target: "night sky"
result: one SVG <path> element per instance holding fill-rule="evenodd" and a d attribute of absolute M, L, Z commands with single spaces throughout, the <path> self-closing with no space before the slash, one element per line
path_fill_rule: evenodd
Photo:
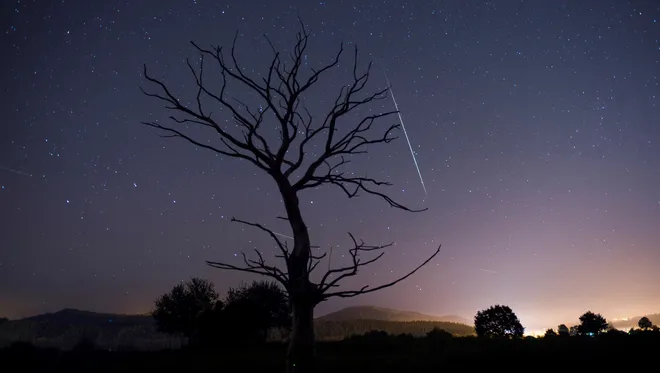
<path fill-rule="evenodd" d="M 228 221 L 231 216 L 259 222 L 290 236 L 287 223 L 275 217 L 285 214 L 275 183 L 252 164 L 219 156 L 178 139 L 166 139 L 140 121 L 165 120 L 169 114 L 158 101 L 143 96 L 138 87 L 151 88 L 141 75 L 143 62 L 188 103 L 196 92 L 184 59 L 199 57 L 189 43 L 229 45 L 238 30 L 238 56 L 248 74 L 263 74 L 272 55 L 264 33 L 284 52 L 294 44 L 300 14 L 311 35 L 304 73 L 331 61 L 341 41 L 348 49 L 341 62 L 304 100 L 315 117 L 325 115 L 341 85 L 350 82 L 351 48 L 358 44 L 362 63 L 374 60 L 370 89 L 385 88 L 387 71 L 428 191 L 426 198 L 402 132 L 396 142 L 381 146 L 347 166 L 347 171 L 394 182 L 385 192 L 413 208 L 429 208 L 425 213 L 407 213 L 369 196 L 348 200 L 337 187 L 306 191 L 299 195 L 313 243 L 325 249 L 334 244 L 333 264 L 340 264 L 350 242 L 347 231 L 371 243 L 397 242 L 379 262 L 345 284 L 354 287 L 388 281 L 421 263 L 442 242 L 443 250 L 431 265 L 395 288 L 349 300 L 333 299 L 318 306 L 317 315 L 349 305 L 366 304 L 437 314 L 455 314 L 468 317 L 493 304 L 509 304 L 528 328 L 554 327 L 558 322 L 574 322 L 587 308 L 613 318 L 660 312 L 660 122 L 660 4 L 655 1 L 586 0 L 582 1 L 172 1 L 61 1 L 3 1 L 0 6 L 2 69 L 0 167 L 0 315 L 15 318 L 67 308 L 126 313 L 149 312 L 155 298 L 180 281 L 196 276 L 212 279 L 220 292 L 256 277 L 209 268 L 204 260 L 239 262 L 238 252 L 259 248 L 271 259 L 276 250 L 267 236 Z M 390 99 L 372 104 L 374 113 L 394 109 Z M 217 111 L 217 117 L 232 123 L 226 112 Z M 383 126 L 398 122 L 394 115 Z"/>

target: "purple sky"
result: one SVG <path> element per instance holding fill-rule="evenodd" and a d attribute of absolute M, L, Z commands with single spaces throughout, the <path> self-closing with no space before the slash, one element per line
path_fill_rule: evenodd
<path fill-rule="evenodd" d="M 0 6 L 3 98 L 0 102 L 4 129 L 0 143 L 0 315 L 16 318 L 68 307 L 110 312 L 148 312 L 155 298 L 179 281 L 198 275 L 213 280 L 220 292 L 254 278 L 207 267 L 204 260 L 232 261 L 235 253 L 256 248 L 275 254 L 269 238 L 228 221 L 227 217 L 255 220 L 289 235 L 275 184 L 251 164 L 219 157 L 175 139 L 163 139 L 140 121 L 167 118 L 163 106 L 139 93 L 143 63 L 187 100 L 195 98 L 185 58 L 196 56 L 189 43 L 228 45 L 238 29 L 239 57 L 249 74 L 263 72 L 271 52 L 261 35 L 267 34 L 278 48 L 288 49 L 295 40 L 298 13 L 312 33 L 305 69 L 328 63 L 342 40 L 348 48 L 358 44 L 363 62 L 374 61 L 371 89 L 385 88 L 384 69 L 391 82 L 429 193 L 426 199 L 404 137 L 357 160 L 347 170 L 393 181 L 389 195 L 415 208 L 428 207 L 428 211 L 415 214 L 395 210 L 373 197 L 347 200 L 339 190 L 327 188 L 300 195 L 313 242 L 325 248 L 335 244 L 333 264 L 341 264 L 340 252 L 348 248 L 347 230 L 370 243 L 397 241 L 383 260 L 345 284 L 352 286 L 383 283 L 414 267 L 442 243 L 443 250 L 433 263 L 397 287 L 352 300 L 331 300 L 317 307 L 318 315 L 357 303 L 468 317 L 493 304 L 509 304 L 530 330 L 576 320 L 587 308 L 611 318 L 660 312 L 660 147 L 660 5 L 655 1 L 393 1 L 146 1 L 74 2 L 4 1 Z M 339 68 L 326 76 L 304 101 L 315 116 L 324 115 L 341 85 L 349 81 L 350 54 L 345 55 Z M 394 109 L 389 99 L 371 106 L 375 112 Z"/>

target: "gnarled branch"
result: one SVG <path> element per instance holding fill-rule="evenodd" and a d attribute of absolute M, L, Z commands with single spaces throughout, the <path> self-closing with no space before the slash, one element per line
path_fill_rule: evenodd
<path fill-rule="evenodd" d="M 395 285 L 411 276 L 428 263 L 439 254 L 442 245 L 439 245 L 435 252 L 413 270 L 393 281 L 378 286 L 372 287 L 366 285 L 358 290 L 352 290 L 328 292 L 331 287 L 336 287 L 339 281 L 344 278 L 353 276 L 357 274 L 359 268 L 376 261 L 384 255 L 384 252 L 380 252 L 376 257 L 363 262 L 356 258 L 358 251 L 377 251 L 391 245 L 375 246 L 365 246 L 363 242 L 357 243 L 352 235 L 355 246 L 352 250 L 351 255 L 353 260 L 353 264 L 349 266 L 333 270 L 328 271 L 321 281 L 320 289 L 323 293 L 322 297 L 325 300 L 331 297 L 338 297 L 347 298 L 369 293 L 384 289 Z M 338 274 L 338 277 L 326 284 L 325 279 L 334 274 Z"/>
<path fill-rule="evenodd" d="M 392 243 L 374 246 L 365 244 L 361 239 L 359 243 L 352 234 L 348 233 L 349 236 L 353 243 L 353 248 L 349 249 L 349 253 L 351 257 L 351 265 L 339 268 L 330 269 L 324 274 L 319 283 L 318 287 L 321 292 L 325 292 L 336 285 L 344 278 L 355 276 L 358 272 L 359 268 L 373 263 L 381 258 L 384 254 L 384 252 L 380 252 L 374 257 L 365 261 L 360 258 L 360 254 L 367 252 L 373 252 L 382 250 L 392 245 Z M 338 276 L 330 280 L 330 277 L 334 276 Z"/>
<path fill-rule="evenodd" d="M 286 261 L 289 256 L 289 252 L 287 246 L 286 248 L 286 243 L 284 243 L 278 238 L 276 233 L 273 231 L 258 223 L 249 222 L 232 217 L 230 222 L 235 222 L 257 228 L 265 232 L 274 240 L 278 247 L 281 253 L 281 255 Z"/>
<path fill-rule="evenodd" d="M 245 266 L 241 267 L 227 263 L 210 261 L 206 261 L 207 264 L 215 268 L 245 272 L 267 276 L 273 278 L 282 284 L 286 288 L 288 285 L 288 276 L 282 270 L 275 266 L 268 265 L 260 251 L 254 249 L 258 259 L 249 259 L 246 254 L 242 252 L 243 261 Z M 268 234 L 275 242 L 281 254 L 276 256 L 287 260 L 289 256 L 289 252 L 286 243 L 279 239 L 276 233 L 261 224 L 238 219 L 232 217 L 230 222 L 235 222 L 256 228 Z"/>
<path fill-rule="evenodd" d="M 258 257 L 258 260 L 249 259 L 245 253 L 241 253 L 244 261 L 244 267 L 222 262 L 206 261 L 206 264 L 212 267 L 220 269 L 256 274 L 273 278 L 286 287 L 288 286 L 288 276 L 278 268 L 274 266 L 270 266 L 266 264 L 261 253 L 255 249 Z"/>

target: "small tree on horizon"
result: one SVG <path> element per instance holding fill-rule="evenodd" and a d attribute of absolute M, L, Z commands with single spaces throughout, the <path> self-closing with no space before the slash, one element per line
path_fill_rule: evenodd
<path fill-rule="evenodd" d="M 579 318 L 581 324 L 577 326 L 578 335 L 597 335 L 607 330 L 609 326 L 606 319 L 601 315 L 588 311 Z"/>
<path fill-rule="evenodd" d="M 564 337 L 570 336 L 570 331 L 568 327 L 564 324 L 560 324 L 557 329 L 558 335 Z"/>
<path fill-rule="evenodd" d="M 188 281 L 180 283 L 174 286 L 171 291 L 159 297 L 155 302 L 155 308 L 152 313 L 152 316 L 156 322 L 158 330 L 169 334 L 182 335 L 186 337 L 190 343 L 194 343 L 199 330 L 199 323 L 204 314 L 215 307 L 219 294 L 215 291 L 214 284 L 208 280 L 195 277 Z"/>
<path fill-rule="evenodd" d="M 426 338 L 429 340 L 436 342 L 442 342 L 451 340 L 454 336 L 452 334 L 444 330 L 437 327 L 433 327 L 430 331 L 426 333 Z"/>
<path fill-rule="evenodd" d="M 501 305 L 494 305 L 485 310 L 479 311 L 475 317 L 475 331 L 479 337 L 500 337 L 519 338 L 523 336 L 524 332 L 524 328 L 515 314 L 510 307 Z"/>
<path fill-rule="evenodd" d="M 254 281 L 250 285 L 244 284 L 236 288 L 230 288 L 225 299 L 224 317 L 226 327 L 232 328 L 236 336 L 242 335 L 250 340 L 258 342 L 264 342 L 268 335 L 268 331 L 273 328 L 290 330 L 291 324 L 291 311 L 287 295 L 277 283 L 265 281 Z"/>
<path fill-rule="evenodd" d="M 557 335 L 557 334 L 552 328 L 548 328 L 550 329 L 547 329 L 544 335 L 544 337 L 556 337 Z"/>
<path fill-rule="evenodd" d="M 646 331 L 653 328 L 653 324 L 652 323 L 648 317 L 644 316 L 638 321 L 638 327 Z"/>

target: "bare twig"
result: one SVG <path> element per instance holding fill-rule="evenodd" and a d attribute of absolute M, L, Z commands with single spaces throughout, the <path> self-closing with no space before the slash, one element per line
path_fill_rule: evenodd
<path fill-rule="evenodd" d="M 212 267 L 220 269 L 256 274 L 270 277 L 276 280 L 284 286 L 288 286 L 288 276 L 276 267 L 266 265 L 260 252 L 257 251 L 259 260 L 250 260 L 243 252 L 242 254 L 245 266 L 239 266 L 222 262 L 206 261 L 206 264 Z"/>
<path fill-rule="evenodd" d="M 318 286 L 321 292 L 325 292 L 336 285 L 345 278 L 355 276 L 358 272 L 359 268 L 373 263 L 381 258 L 384 254 L 384 252 L 380 252 L 374 257 L 368 260 L 364 261 L 359 257 L 362 252 L 373 252 L 382 250 L 392 245 L 392 243 L 376 246 L 366 245 L 362 240 L 358 243 L 354 236 L 350 233 L 348 234 L 353 243 L 354 247 L 348 250 L 351 257 L 351 265 L 344 267 L 328 270 L 323 276 Z M 328 280 L 336 275 L 335 279 Z"/>
<path fill-rule="evenodd" d="M 368 285 L 363 286 L 360 290 L 353 290 L 330 292 L 324 292 L 323 297 L 324 300 L 333 297 L 339 297 L 346 298 L 369 293 L 384 289 L 395 285 L 411 276 L 428 263 L 439 254 L 442 245 L 439 245 L 435 252 L 430 256 L 423 262 L 414 269 L 403 276 L 393 281 L 375 287 L 371 287 Z M 383 253 L 381 253 L 377 258 L 381 257 Z M 354 275 L 350 272 L 349 276 Z M 372 262 L 378 259 L 376 259 L 371 261 Z"/>
<path fill-rule="evenodd" d="M 267 233 L 276 243 L 280 251 L 283 258 L 288 260 L 289 255 L 289 251 L 285 245 L 277 236 L 274 231 L 267 228 L 260 224 L 237 219 L 232 216 L 231 221 L 258 228 L 259 229 Z"/>

